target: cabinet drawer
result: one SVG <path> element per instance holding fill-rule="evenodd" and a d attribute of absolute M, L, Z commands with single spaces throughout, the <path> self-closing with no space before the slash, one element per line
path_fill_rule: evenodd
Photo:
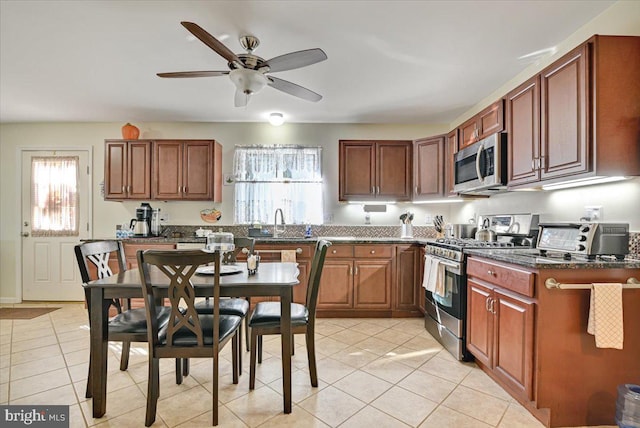
<path fill-rule="evenodd" d="M 353 245 L 333 245 L 327 249 L 326 258 L 352 258 L 354 254 L 354 249 Z"/>
<path fill-rule="evenodd" d="M 157 250 L 171 250 L 175 249 L 175 244 L 131 244 L 125 243 L 124 246 L 125 256 L 128 258 L 136 258 L 137 250 L 150 250 L 148 249 Z"/>
<path fill-rule="evenodd" d="M 356 258 L 391 258 L 393 255 L 393 245 L 361 245 L 354 248 Z"/>
<path fill-rule="evenodd" d="M 466 271 L 468 276 L 483 280 L 526 296 L 534 297 L 534 282 L 535 278 L 534 273 L 519 269 L 515 267 L 484 260 L 480 261 L 469 257 Z"/>

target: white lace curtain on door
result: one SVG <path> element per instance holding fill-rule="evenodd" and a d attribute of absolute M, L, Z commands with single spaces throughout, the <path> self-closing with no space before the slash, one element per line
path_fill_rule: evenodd
<path fill-rule="evenodd" d="M 321 147 L 281 146 L 252 146 L 250 147 L 236 147 L 234 157 L 235 195 L 235 207 L 234 220 L 236 224 L 247 224 L 258 222 L 265 224 L 273 224 L 275 209 L 282 208 L 287 224 L 323 224 L 323 204 L 321 162 Z"/>
<path fill-rule="evenodd" d="M 79 204 L 78 195 L 78 175 L 79 157 L 75 156 L 68 157 L 32 157 L 31 171 L 32 175 L 31 202 L 32 211 L 31 216 L 32 225 L 31 230 L 32 236 L 79 236 L 79 229 L 78 208 Z"/>

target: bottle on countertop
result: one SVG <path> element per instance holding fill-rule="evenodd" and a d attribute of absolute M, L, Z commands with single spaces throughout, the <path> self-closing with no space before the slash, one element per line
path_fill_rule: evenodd
<path fill-rule="evenodd" d="M 311 225 L 309 224 L 307 224 L 305 229 L 304 236 L 306 238 L 311 238 L 312 236 L 312 232 Z"/>

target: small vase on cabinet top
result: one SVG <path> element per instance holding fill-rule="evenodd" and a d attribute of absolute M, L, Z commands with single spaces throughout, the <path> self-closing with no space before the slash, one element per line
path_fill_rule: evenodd
<path fill-rule="evenodd" d="M 137 140 L 139 137 L 139 133 L 140 133 L 139 129 L 135 126 L 129 123 L 126 123 L 122 128 L 122 133 L 123 139 L 128 140 Z"/>

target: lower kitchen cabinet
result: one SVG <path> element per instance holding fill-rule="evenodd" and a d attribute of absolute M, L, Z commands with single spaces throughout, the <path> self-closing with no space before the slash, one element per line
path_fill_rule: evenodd
<path fill-rule="evenodd" d="M 528 400 L 532 399 L 533 370 L 534 300 L 517 292 L 523 291 L 532 296 L 534 274 L 504 265 L 478 261 L 471 258 L 467 265 L 468 284 L 467 331 L 467 348 L 475 356 L 477 361 L 489 369 L 515 392 Z"/>
<path fill-rule="evenodd" d="M 421 281 L 423 269 L 421 269 L 421 260 L 424 260 L 424 250 L 414 245 L 396 245 L 396 268 L 393 299 L 393 309 L 398 315 L 401 313 L 408 316 L 417 316 L 424 313 L 424 290 L 421 285 Z"/>
<path fill-rule="evenodd" d="M 468 350 L 475 356 L 477 361 L 489 368 L 515 391 L 519 393 L 528 400 L 532 399 L 533 362 L 534 302 L 530 299 L 521 297 L 497 287 L 488 287 L 479 282 L 468 279 Z"/>
<path fill-rule="evenodd" d="M 587 323 L 590 306 L 590 291 L 587 285 L 582 289 L 567 289 L 547 288 L 545 283 L 549 278 L 564 284 L 623 283 L 630 277 L 640 278 L 639 268 L 552 268 L 530 269 L 514 264 L 500 262 L 472 254 L 467 261 L 467 348 L 476 358 L 477 365 L 500 385 L 547 427 L 613 425 L 615 421 L 617 385 L 640 382 L 640 342 L 635 338 L 640 337 L 640 289 L 623 289 L 622 309 L 624 328 L 623 349 L 596 348 L 594 336 L 587 333 Z"/>
<path fill-rule="evenodd" d="M 420 297 L 419 274 L 420 251 L 419 246 L 378 244 L 360 245 L 334 244 L 328 251 L 323 270 L 318 300 L 318 315 L 327 317 L 336 316 L 376 317 L 401 316 L 420 316 L 419 302 Z"/>
<path fill-rule="evenodd" d="M 375 316 L 375 311 L 390 311 L 391 307 L 392 251 L 393 246 L 385 245 L 350 245 L 334 244 L 328 251 L 323 269 L 318 298 L 318 314 L 328 316 L 345 316 L 350 315 Z"/>

